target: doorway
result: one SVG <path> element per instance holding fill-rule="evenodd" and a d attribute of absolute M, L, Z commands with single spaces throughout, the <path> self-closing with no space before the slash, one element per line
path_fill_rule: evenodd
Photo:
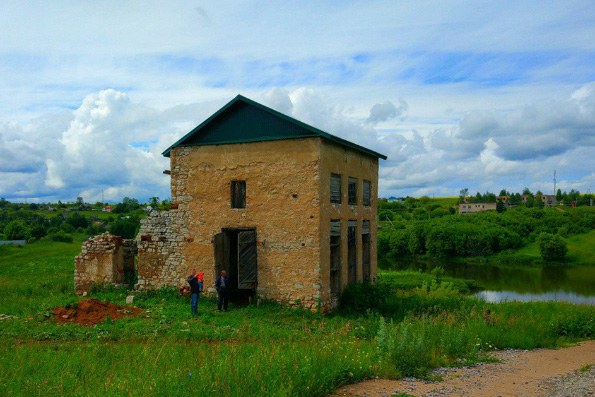
<path fill-rule="evenodd" d="M 257 285 L 257 250 L 256 229 L 252 228 L 224 228 L 221 233 L 215 234 L 214 239 L 215 269 L 215 276 L 220 275 L 223 270 L 226 270 L 230 280 L 230 299 L 234 304 L 243 305 L 247 304 L 255 294 Z"/>

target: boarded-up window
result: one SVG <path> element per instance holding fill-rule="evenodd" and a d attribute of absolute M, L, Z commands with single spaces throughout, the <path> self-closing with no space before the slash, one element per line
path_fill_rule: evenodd
<path fill-rule="evenodd" d="M 357 179 L 355 178 L 349 177 L 348 182 L 348 204 L 351 205 L 356 205 L 357 203 Z"/>
<path fill-rule="evenodd" d="M 246 181 L 231 181 L 231 208 L 246 208 Z"/>
<path fill-rule="evenodd" d="M 330 293 L 336 297 L 340 292 L 341 288 L 341 220 L 331 220 L 330 223 Z"/>
<path fill-rule="evenodd" d="M 335 174 L 331 174 L 330 183 L 330 202 L 333 203 L 341 203 L 341 175 Z"/>
<path fill-rule="evenodd" d="M 362 223 L 362 274 L 363 280 L 369 280 L 371 275 L 370 268 L 370 259 L 371 255 L 370 250 L 370 221 L 365 219 Z"/>
<path fill-rule="evenodd" d="M 348 221 L 348 237 L 347 241 L 348 245 L 348 284 L 354 284 L 357 280 L 357 221 Z"/>
<path fill-rule="evenodd" d="M 370 206 L 371 204 L 371 182 L 364 179 L 363 184 L 363 191 L 362 204 L 365 206 Z"/>

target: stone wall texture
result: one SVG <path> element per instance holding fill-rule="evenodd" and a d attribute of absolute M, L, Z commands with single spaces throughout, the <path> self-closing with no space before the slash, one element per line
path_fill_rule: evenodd
<path fill-rule="evenodd" d="M 74 276 L 75 292 L 81 294 L 87 293 L 93 284 L 120 284 L 124 283 L 126 274 L 134 273 L 134 258 L 136 254 L 136 244 L 134 240 L 126 240 L 108 233 L 105 233 L 88 240 L 83 243 L 81 253 L 75 257 L 75 272 Z"/>

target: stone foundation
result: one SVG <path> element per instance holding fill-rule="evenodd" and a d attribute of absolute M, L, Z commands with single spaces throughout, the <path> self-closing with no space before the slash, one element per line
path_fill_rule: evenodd
<path fill-rule="evenodd" d="M 136 242 L 133 240 L 127 240 L 106 232 L 103 234 L 90 239 L 84 242 L 82 246 L 82 252 L 75 257 L 75 269 L 74 276 L 75 292 L 80 295 L 84 294 L 89 291 L 93 284 L 120 284 L 124 283 L 126 276 L 134 274 L 134 258 L 136 254 Z"/>

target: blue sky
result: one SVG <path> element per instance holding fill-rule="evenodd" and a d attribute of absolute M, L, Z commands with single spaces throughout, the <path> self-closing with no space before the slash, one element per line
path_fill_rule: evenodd
<path fill-rule="evenodd" d="M 169 178 L 161 173 L 169 164 L 159 153 L 239 93 L 322 129 L 385 153 L 389 158 L 380 165 L 379 196 L 457 195 L 461 187 L 477 191 L 521 190 L 524 186 L 549 192 L 554 169 L 563 190 L 595 191 L 595 9 L 589 1 L 515 2 L 458 1 L 434 2 L 407 1 L 287 2 L 144 1 L 60 2 L 27 1 L 4 4 L 0 20 L 0 196 L 15 201 L 73 200 L 79 195 L 92 202 L 104 196 L 112 202 L 126 196 L 141 198 L 169 196 Z"/>

